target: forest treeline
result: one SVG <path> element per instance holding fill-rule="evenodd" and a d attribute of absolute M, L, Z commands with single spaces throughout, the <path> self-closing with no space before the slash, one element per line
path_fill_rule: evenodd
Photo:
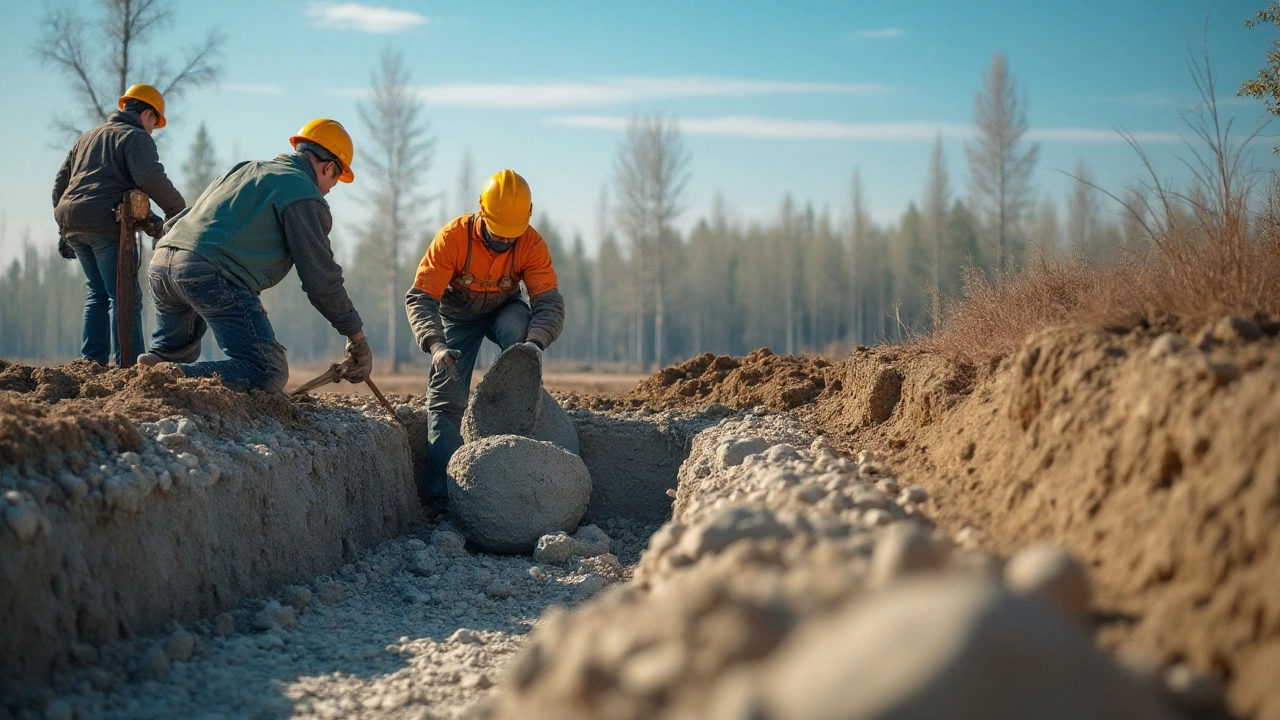
<path fill-rule="evenodd" d="M 1027 140 L 1026 95 L 1019 92 L 1003 55 L 994 55 L 974 96 L 973 133 L 965 145 L 966 177 L 950 179 L 941 136 L 936 137 L 920 193 L 893 222 L 874 222 L 865 204 L 862 177 L 851 155 L 848 200 L 839 207 L 818 207 L 786 195 L 770 220 L 745 222 L 732 210 L 732 197 L 717 197 L 707 216 L 688 222 L 686 196 L 691 160 L 675 118 L 636 115 L 618 144 L 613 176 L 602 190 L 592 236 L 567 235 L 553 217 L 539 216 L 532 223 L 548 243 L 566 302 L 565 331 L 547 352 L 548 361 L 594 367 L 653 368 L 703 352 L 743 354 L 763 345 L 784 353 L 844 353 L 856 345 L 899 341 L 936 327 L 972 279 L 1012 278 L 1039 258 L 1070 256 L 1101 264 L 1144 258 L 1165 189 L 1158 180 L 1112 196 L 1097 189 L 1082 160 L 1066 198 L 1039 193 L 1034 180 L 1039 148 Z M 402 302 L 427 244 L 446 219 L 472 210 L 481 182 L 467 153 L 452 184 L 434 169 L 435 138 L 401 55 L 388 48 L 374 68 L 369 94 L 359 102 L 360 186 L 352 188 L 371 210 L 367 217 L 336 217 L 333 239 L 349 293 L 365 321 L 365 331 L 385 373 L 403 363 L 425 365 L 428 359 L 414 344 Z M 85 283 L 78 265 L 58 257 L 51 211 L 49 228 L 22 234 L 19 251 L 0 274 L 0 357 L 53 362 L 78 356 Z M 111 65 L 105 75 L 85 65 L 87 36 L 66 33 L 68 25 L 95 27 L 69 9 L 45 17 L 41 61 L 63 73 L 80 102 L 78 123 L 98 124 L 110 109 L 85 99 L 114 96 L 115 87 L 89 93 L 88 78 L 105 77 L 122 88 L 132 69 Z M 292 362 L 330 362 L 342 356 L 342 340 L 311 306 L 293 273 L 281 285 L 262 294 L 274 327 Z M 181 166 L 180 187 L 190 203 L 238 158 L 219 157 L 209 130 L 202 124 Z M 118 12 L 125 0 L 99 0 L 107 33 L 100 41 L 126 59 L 149 38 L 130 29 L 148 18 Z M 175 77 L 165 92 L 184 92 L 217 80 L 223 38 L 213 31 L 194 51 L 201 72 Z M 154 320 L 145 276 L 150 242 L 144 242 L 141 273 L 145 299 L 144 330 L 149 333 Z M 55 124 L 70 148 L 76 123 L 64 119 Z M 1182 191 L 1195 208 L 1198 192 L 1194 181 Z M 208 340 L 204 357 L 220 355 Z M 486 343 L 482 364 L 496 355 Z M 172 7 L 157 1 L 154 13 Z"/>

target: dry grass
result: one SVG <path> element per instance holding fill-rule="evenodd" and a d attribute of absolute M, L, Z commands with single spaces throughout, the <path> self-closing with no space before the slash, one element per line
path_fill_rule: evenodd
<path fill-rule="evenodd" d="M 1190 66 L 1205 102 L 1187 121 L 1198 144 L 1188 146 L 1193 179 L 1187 192 L 1165 185 L 1144 151 L 1131 137 L 1130 144 L 1148 170 L 1150 181 L 1143 189 L 1148 202 L 1136 212 L 1152 243 L 1149 254 L 1104 267 L 1079 258 L 1040 258 L 1026 272 L 997 274 L 993 279 L 976 270 L 968 270 L 963 297 L 951 307 L 937 330 L 919 341 L 924 347 L 978 365 L 1012 354 L 1030 334 L 1051 324 L 1123 329 L 1154 326 L 1189 333 L 1225 315 L 1280 317 L 1280 183 L 1273 174 L 1266 192 L 1258 194 L 1260 176 L 1246 165 L 1246 149 L 1258 137 L 1260 129 L 1242 140 L 1233 139 L 1230 121 L 1222 122 L 1215 101 L 1214 81 L 1206 59 Z"/>

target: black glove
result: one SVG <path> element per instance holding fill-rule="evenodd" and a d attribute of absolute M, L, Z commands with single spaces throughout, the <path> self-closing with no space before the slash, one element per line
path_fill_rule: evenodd
<path fill-rule="evenodd" d="M 370 377 L 373 366 L 373 357 L 363 331 L 360 331 L 348 338 L 345 348 L 344 364 L 347 368 L 342 377 L 352 383 L 361 383 Z"/>
<path fill-rule="evenodd" d="M 164 234 L 164 220 L 155 213 L 151 213 L 149 217 L 139 225 L 140 229 L 155 240 L 162 238 Z"/>
<path fill-rule="evenodd" d="M 59 232 L 58 251 L 60 256 L 68 260 L 75 259 L 77 256 L 74 249 L 70 245 L 63 236 Z"/>
<path fill-rule="evenodd" d="M 456 349 L 450 349 L 443 343 L 437 343 L 432 353 L 432 375 L 443 371 L 450 380 L 459 380 L 455 364 L 456 360 L 461 357 L 461 351 Z"/>

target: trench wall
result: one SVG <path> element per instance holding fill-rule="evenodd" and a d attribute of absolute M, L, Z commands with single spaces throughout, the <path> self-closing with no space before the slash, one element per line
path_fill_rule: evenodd
<path fill-rule="evenodd" d="M 76 472 L 63 468 L 52 478 L 14 467 L 0 469 L 7 523 L 0 523 L 0 678 L 38 679 L 67 660 L 72 642 L 99 644 L 155 629 L 171 620 L 187 622 L 233 608 L 242 598 L 263 594 L 280 585 L 305 580 L 348 561 L 362 547 L 399 534 L 423 517 L 413 483 L 411 454 L 404 430 L 384 420 L 374 421 L 346 408 L 309 409 L 304 427 L 286 429 L 273 419 L 260 420 L 229 428 L 186 420 L 179 433 L 173 420 L 140 426 L 144 439 L 141 453 L 100 452 Z"/>

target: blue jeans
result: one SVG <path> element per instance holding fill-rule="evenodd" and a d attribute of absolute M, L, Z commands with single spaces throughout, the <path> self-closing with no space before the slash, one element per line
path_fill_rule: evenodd
<path fill-rule="evenodd" d="M 432 373 L 427 390 L 428 416 L 428 460 L 427 497 L 432 498 L 447 498 L 447 466 L 453 454 L 462 444 L 460 425 L 469 399 L 472 374 L 481 344 L 486 337 L 504 350 L 510 346 L 525 341 L 531 319 L 530 307 L 517 297 L 488 315 L 466 320 L 443 316 L 447 347 L 462 351 L 455 363 L 458 379 L 451 379 L 444 373 Z"/>
<path fill-rule="evenodd" d="M 239 391 L 254 389 L 275 392 L 283 390 L 288 378 L 286 349 L 276 341 L 272 327 L 258 295 L 223 274 L 213 265 L 196 253 L 173 248 L 160 248 L 151 259 L 150 284 L 155 301 L 157 317 L 151 353 L 166 361 L 175 362 L 188 378 L 219 375 L 226 387 Z M 199 357 L 201 339 L 210 327 L 218 345 L 229 359 L 220 361 L 193 362 Z"/>
<path fill-rule="evenodd" d="M 66 239 L 74 250 L 85 274 L 87 287 L 82 330 L 82 357 L 105 366 L 111 357 L 120 365 L 121 357 L 116 330 L 116 289 L 118 240 L 98 237 L 78 237 Z M 135 356 L 144 352 L 143 342 L 142 315 L 143 301 L 141 291 L 135 279 L 135 293 L 133 350 Z"/>

